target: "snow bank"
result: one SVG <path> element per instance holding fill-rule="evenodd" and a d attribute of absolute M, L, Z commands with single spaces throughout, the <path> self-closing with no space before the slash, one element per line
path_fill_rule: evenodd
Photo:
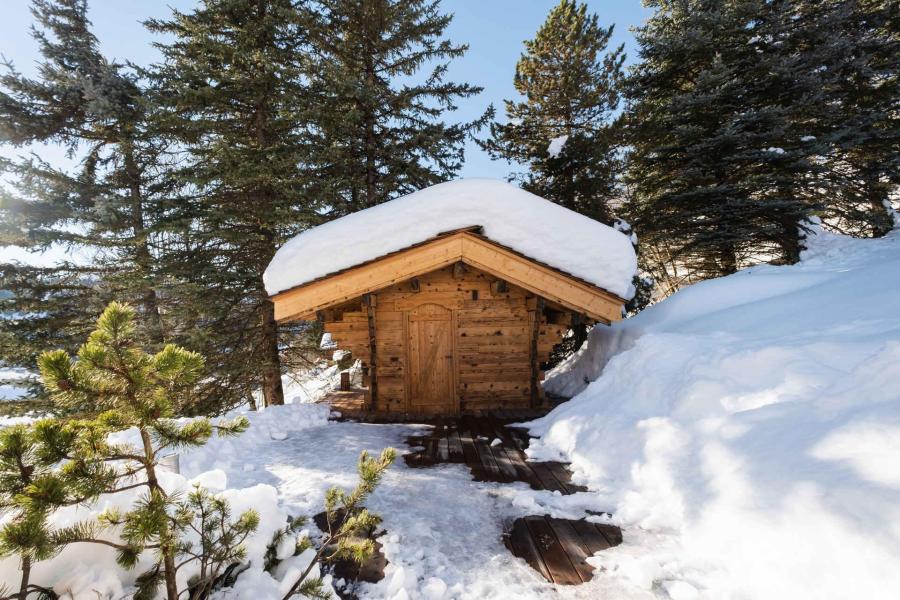
<path fill-rule="evenodd" d="M 426 240 L 440 233 L 466 227 L 481 225 L 487 237 L 539 261 L 581 278 L 624 298 L 630 298 L 632 277 L 636 271 L 635 253 L 627 237 L 609 227 L 499 180 L 481 179 L 465 179 L 436 185 L 381 205 L 352 214 L 301 233 L 281 247 L 264 273 L 264 280 L 268 293 L 274 294 L 345 268 L 351 267 Z"/>
<path fill-rule="evenodd" d="M 27 393 L 26 386 L 34 375 L 24 369 L 16 368 L 8 368 L 0 367 L 0 381 L 6 382 L 0 386 L 0 401 L 9 400 L 17 400 L 23 398 Z"/>
<path fill-rule="evenodd" d="M 624 582 L 666 598 L 890 598 L 900 584 L 900 271 L 900 231 L 878 240 L 856 240 L 819 231 L 811 237 L 801 263 L 791 266 L 757 266 L 723 278 L 694 285 L 625 322 L 592 330 L 587 347 L 548 376 L 548 390 L 579 395 L 530 427 L 541 439 L 531 446 L 533 457 L 570 459 L 578 479 L 598 494 L 598 501 L 625 530 L 625 543 L 590 560 Z"/>
<path fill-rule="evenodd" d="M 258 448 L 272 441 L 281 441 L 300 435 L 307 429 L 327 425 L 330 409 L 328 404 L 297 403 L 270 407 L 256 411 L 240 411 L 233 414 L 242 414 L 250 419 L 250 428 L 239 436 L 227 438 L 213 438 L 204 446 L 187 453 L 180 458 L 182 472 L 197 473 L 204 470 L 217 469 L 227 472 L 242 469 L 251 470 L 256 467 Z"/>

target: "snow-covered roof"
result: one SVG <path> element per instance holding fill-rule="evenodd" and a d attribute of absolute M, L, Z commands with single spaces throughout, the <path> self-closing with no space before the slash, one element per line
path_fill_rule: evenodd
<path fill-rule="evenodd" d="M 272 295 L 417 244 L 444 232 L 481 225 L 484 236 L 530 258 L 577 277 L 624 298 L 632 296 L 631 282 L 637 267 L 635 252 L 629 238 L 612 228 L 525 191 L 504 181 L 488 179 L 464 179 L 436 185 L 371 208 L 357 212 L 306 231 L 292 238 L 277 251 L 263 276 L 267 292 Z"/>

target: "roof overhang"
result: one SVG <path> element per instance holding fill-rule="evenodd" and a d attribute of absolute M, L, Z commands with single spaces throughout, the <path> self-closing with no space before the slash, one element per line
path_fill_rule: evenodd
<path fill-rule="evenodd" d="M 276 319 L 280 321 L 313 320 L 317 312 L 460 261 L 547 299 L 573 311 L 605 323 L 621 320 L 623 299 L 603 289 L 516 252 L 512 249 L 496 243 L 478 233 L 479 229 L 475 227 L 448 233 L 356 266 L 336 272 L 273 295 Z"/>

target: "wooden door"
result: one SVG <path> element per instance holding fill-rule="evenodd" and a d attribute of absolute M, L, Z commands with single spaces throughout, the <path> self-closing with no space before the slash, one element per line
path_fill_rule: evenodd
<path fill-rule="evenodd" d="M 436 304 L 423 304 L 408 312 L 409 390 L 409 412 L 434 413 L 444 414 L 457 412 L 457 404 L 454 392 L 455 370 L 455 360 L 453 354 L 454 324 L 453 311 Z"/>

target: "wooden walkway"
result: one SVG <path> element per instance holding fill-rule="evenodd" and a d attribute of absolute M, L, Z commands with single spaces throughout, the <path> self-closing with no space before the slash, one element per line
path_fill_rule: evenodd
<path fill-rule="evenodd" d="M 621 532 L 617 527 L 580 520 L 566 520 L 543 516 L 529 516 L 515 520 L 511 530 L 504 536 L 504 542 L 514 555 L 523 559 L 550 582 L 562 585 L 576 585 L 591 580 L 594 569 L 585 560 L 598 551 L 605 550 L 622 542 Z"/>
<path fill-rule="evenodd" d="M 411 437 L 406 441 L 412 446 L 420 449 L 404 457 L 410 467 L 423 468 L 442 463 L 467 464 L 475 480 L 507 483 L 515 481 L 527 482 L 533 489 L 555 491 L 567 495 L 586 489 L 573 483 L 565 463 L 528 461 L 525 452 L 530 438 L 524 429 L 509 427 L 511 420 L 490 417 L 462 417 L 437 424 L 425 435 Z M 561 585 L 576 585 L 590 580 L 594 569 L 586 561 L 592 554 L 622 543 L 622 534 L 617 527 L 580 520 L 568 520 L 553 518 L 547 515 L 536 515 L 516 519 L 502 540 L 512 554 L 523 559 L 550 582 Z"/>
<path fill-rule="evenodd" d="M 403 457 L 410 468 L 425 468 L 444 463 L 466 464 L 475 480 L 508 483 L 519 481 L 528 483 L 531 488 L 569 494 L 586 491 L 584 487 L 572 483 L 567 464 L 553 461 L 528 461 L 525 452 L 530 438 L 525 429 L 509 426 L 529 418 L 523 414 L 502 412 L 486 415 L 468 415 L 444 418 L 423 418 L 417 422 L 433 425 L 432 429 L 424 434 L 408 437 L 407 442 L 414 450 Z M 560 585 L 576 585 L 590 580 L 594 570 L 586 561 L 592 554 L 622 543 L 621 530 L 615 526 L 579 520 L 554 519 L 548 515 L 533 515 L 515 520 L 503 535 L 503 542 L 513 555 L 523 559 L 549 582 Z M 332 407 L 342 413 L 341 419 L 355 419 L 358 398 L 348 391 L 344 406 L 332 401 Z M 366 422 L 396 422 L 396 416 L 363 415 Z M 383 569 L 383 564 L 373 565 L 376 578 Z M 355 574 L 346 572 L 351 580 Z"/>
<path fill-rule="evenodd" d="M 529 462 L 525 453 L 530 438 L 524 429 L 508 427 L 511 420 L 491 416 L 485 417 L 465 416 L 435 425 L 427 435 L 408 437 L 407 444 L 421 449 L 404 456 L 407 465 L 414 468 L 428 467 L 440 463 L 453 463 L 466 464 L 470 469 L 476 481 L 489 481 L 505 483 L 520 481 L 528 483 L 532 489 L 558 491 L 564 495 L 587 490 L 571 482 L 571 475 L 562 462 Z"/>
<path fill-rule="evenodd" d="M 332 410 L 340 414 L 337 420 L 345 421 L 347 420 L 370 423 L 410 423 L 437 424 L 453 422 L 459 417 L 436 417 L 434 414 L 372 411 L 367 408 L 367 390 L 360 388 L 355 388 L 345 391 L 331 391 L 318 402 L 329 404 Z M 508 409 L 491 409 L 467 412 L 462 416 L 491 417 L 508 423 L 530 421 L 543 416 L 566 399 L 547 394 L 545 406 L 534 408 Z"/>

